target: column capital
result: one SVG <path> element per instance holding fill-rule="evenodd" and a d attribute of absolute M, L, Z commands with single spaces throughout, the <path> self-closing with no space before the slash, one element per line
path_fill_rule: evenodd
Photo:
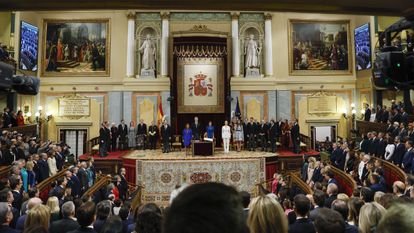
<path fill-rule="evenodd" d="M 170 12 L 166 11 L 162 11 L 164 12 L 160 12 L 161 18 L 163 20 L 169 20 L 170 14 Z"/>
<path fill-rule="evenodd" d="M 232 12 L 230 13 L 231 15 L 232 20 L 238 20 L 240 15 L 240 12 Z"/>
<path fill-rule="evenodd" d="M 270 13 L 265 13 L 264 16 L 265 20 L 272 20 L 272 14 Z"/>
<path fill-rule="evenodd" d="M 136 13 L 133 11 L 128 11 L 126 15 L 127 15 L 128 20 L 135 19 Z"/>

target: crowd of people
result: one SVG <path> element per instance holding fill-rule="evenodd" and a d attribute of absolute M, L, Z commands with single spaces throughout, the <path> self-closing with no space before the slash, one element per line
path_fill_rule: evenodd
<path fill-rule="evenodd" d="M 239 152 L 243 146 L 245 150 L 254 151 L 256 150 L 276 152 L 276 142 L 279 142 L 281 146 L 287 149 L 291 149 L 296 153 L 300 153 L 300 132 L 298 123 L 296 119 L 294 121 L 282 120 L 276 121 L 272 119 L 269 121 L 262 120 L 260 123 L 257 119 L 247 117 L 244 121 L 235 116 L 230 122 L 226 120 L 221 128 L 221 137 L 223 141 L 224 152 L 229 153 L 231 140 L 235 149 Z M 156 149 L 158 140 L 161 140 L 163 154 L 170 152 L 170 148 L 172 133 L 171 127 L 165 119 L 159 127 L 153 120 L 149 127 L 142 118 L 137 126 L 132 120 L 128 126 L 123 119 L 119 125 L 113 123 L 105 122 L 101 125 L 99 138 L 100 152 L 100 156 L 106 156 L 109 151 L 132 149 Z M 216 131 L 216 126 L 210 121 L 204 127 L 195 116 L 193 123 L 186 123 L 185 128 L 181 130 L 182 146 L 188 150 L 191 145 L 192 140 L 214 140 L 217 138 Z"/>
<path fill-rule="evenodd" d="M 385 105 L 377 105 L 375 109 L 371 109 L 369 105 L 370 104 L 365 104 L 364 117 L 364 121 L 366 121 L 382 123 L 390 124 L 390 123 L 394 124 L 395 122 L 402 123 L 407 126 L 408 122 L 408 116 L 410 115 L 410 111 L 407 111 L 407 107 L 403 102 L 399 101 L 398 103 L 394 100 L 392 100 L 391 104 L 392 105 L 388 107 Z"/>
<path fill-rule="evenodd" d="M 24 126 L 25 124 L 25 118 L 22 111 L 20 110 L 17 111 L 17 114 L 16 112 L 12 110 L 12 111 L 7 107 L 5 107 L 3 113 L 2 112 L 2 117 L 0 121 L 0 124 L 1 128 L 8 128 L 13 127 Z"/>

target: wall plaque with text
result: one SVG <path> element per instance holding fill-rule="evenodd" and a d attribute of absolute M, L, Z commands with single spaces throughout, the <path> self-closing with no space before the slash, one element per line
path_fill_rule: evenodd
<path fill-rule="evenodd" d="M 90 99 L 84 98 L 60 98 L 59 101 L 59 116 L 89 116 L 90 114 Z"/>
<path fill-rule="evenodd" d="M 337 97 L 335 96 L 309 96 L 308 98 L 307 96 L 308 104 L 308 113 L 311 114 L 318 114 L 323 113 L 321 114 L 333 113 L 337 113 Z"/>

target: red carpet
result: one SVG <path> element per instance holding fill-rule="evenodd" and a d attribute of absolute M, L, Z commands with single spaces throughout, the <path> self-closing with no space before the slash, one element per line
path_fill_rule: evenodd
<path fill-rule="evenodd" d="M 96 160 L 110 160 L 119 159 L 123 156 L 130 152 L 130 150 L 125 150 L 127 151 L 123 151 L 109 152 L 108 156 L 104 157 L 101 157 L 97 154 L 92 157 Z M 276 152 L 280 155 L 278 156 L 296 156 L 300 155 L 301 156 L 304 154 L 311 156 L 316 156 L 320 154 L 319 152 L 314 150 L 310 150 L 306 152 L 302 152 L 298 154 L 296 154 L 289 150 L 280 150 Z M 81 160 L 86 160 L 89 158 L 89 154 L 84 154 L 78 157 Z"/>
<path fill-rule="evenodd" d="M 108 156 L 104 157 L 100 157 L 99 154 L 96 154 L 93 156 L 94 160 L 108 160 L 119 159 L 123 156 L 129 152 L 131 151 L 128 150 L 124 151 L 120 151 L 110 152 L 109 151 Z M 89 158 L 89 154 L 84 154 L 78 157 L 80 158 L 78 159 L 83 160 L 87 160 Z"/>

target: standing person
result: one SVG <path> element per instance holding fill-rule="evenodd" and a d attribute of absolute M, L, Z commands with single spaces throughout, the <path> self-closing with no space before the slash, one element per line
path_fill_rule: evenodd
<path fill-rule="evenodd" d="M 132 121 L 130 123 L 128 134 L 128 145 L 130 149 L 134 149 L 136 146 L 136 136 L 135 127 L 135 123 L 136 122 Z"/>
<path fill-rule="evenodd" d="M 170 148 L 171 132 L 171 127 L 168 125 L 167 120 L 164 120 L 163 124 L 161 128 L 161 137 L 163 144 L 163 153 L 168 153 L 170 152 Z"/>
<path fill-rule="evenodd" d="M 128 184 L 126 178 L 125 179 L 126 173 L 126 169 L 123 167 L 120 169 L 119 176 L 121 180 L 118 187 L 119 192 L 119 196 L 122 200 L 126 200 L 128 191 Z"/>
<path fill-rule="evenodd" d="M 194 117 L 194 122 L 191 126 L 192 132 L 193 132 L 194 140 L 199 140 L 201 139 L 202 131 L 202 127 L 200 123 L 198 121 L 198 117 Z"/>
<path fill-rule="evenodd" d="M 89 187 L 88 184 L 89 184 L 88 179 L 88 173 L 86 169 L 87 167 L 87 165 L 85 161 L 83 161 L 82 163 L 81 161 L 81 166 L 78 172 L 78 176 L 80 183 L 80 191 L 82 195 Z"/>
<path fill-rule="evenodd" d="M 405 143 L 406 147 L 406 151 L 403 157 L 401 166 L 406 173 L 411 173 L 411 169 L 414 156 L 413 147 L 413 143 L 412 141 L 408 141 Z"/>
<path fill-rule="evenodd" d="M 122 150 L 126 150 L 128 148 L 128 144 L 127 140 L 128 136 L 128 129 L 127 125 L 126 125 L 124 120 L 122 119 L 120 124 L 118 126 L 118 130 L 119 142 L 118 149 Z"/>
<path fill-rule="evenodd" d="M 269 131 L 268 129 L 269 134 L 268 136 L 269 138 L 271 150 L 272 153 L 275 153 L 276 151 L 276 140 L 278 133 L 277 135 L 278 129 L 279 128 L 276 123 L 275 125 L 273 118 L 270 122 Z"/>
<path fill-rule="evenodd" d="M 152 121 L 151 124 L 151 126 L 149 126 L 148 134 L 149 134 L 150 149 L 153 150 L 157 149 L 156 148 L 156 145 L 158 137 L 158 127 L 156 126 L 154 121 Z"/>
<path fill-rule="evenodd" d="M 24 118 L 23 113 L 20 109 L 17 113 L 17 125 L 20 126 L 24 126 L 25 122 L 24 124 L 25 119 Z"/>
<path fill-rule="evenodd" d="M 263 119 L 260 126 L 260 131 L 259 131 L 261 146 L 262 151 L 267 151 L 268 133 L 269 127 L 265 120 Z"/>
<path fill-rule="evenodd" d="M 371 113 L 371 108 L 370 110 L 369 105 L 367 102 L 365 105 L 366 110 L 365 108 L 364 119 L 364 121 L 370 121 Z"/>
<path fill-rule="evenodd" d="M 299 153 L 300 151 L 300 129 L 298 124 L 297 119 L 295 119 L 291 130 L 291 135 L 293 146 L 293 152 L 295 153 Z"/>
<path fill-rule="evenodd" d="M 189 123 L 187 123 L 185 127 L 185 129 L 183 129 L 182 136 L 183 144 L 185 148 L 186 154 L 187 156 L 189 152 L 189 147 L 191 143 L 192 137 L 193 137 L 191 128 L 190 127 Z"/>
<path fill-rule="evenodd" d="M 49 166 L 47 161 L 48 157 L 46 153 L 42 153 L 40 154 L 41 158 L 38 163 L 38 167 L 39 169 L 37 182 L 39 183 L 48 178 L 49 176 Z"/>
<path fill-rule="evenodd" d="M 229 153 L 229 146 L 231 135 L 231 130 L 227 120 L 225 120 L 224 125 L 223 127 L 222 125 L 222 136 L 224 152 L 225 154 Z"/>
<path fill-rule="evenodd" d="M 137 127 L 137 145 L 138 149 L 142 149 L 145 150 L 146 144 L 147 129 L 147 125 L 145 124 L 143 119 L 140 119 L 140 122 Z"/>
<path fill-rule="evenodd" d="M 214 127 L 212 124 L 212 121 L 209 121 L 207 128 L 206 126 L 206 131 L 204 136 L 210 139 L 214 139 L 215 138 L 214 135 L 215 128 Z"/>
<path fill-rule="evenodd" d="M 112 152 L 117 150 L 117 146 L 118 132 L 118 128 L 117 128 L 115 123 L 112 123 L 110 130 L 111 132 L 111 150 Z"/>
<path fill-rule="evenodd" d="M 54 153 L 50 153 L 49 155 L 49 159 L 48 157 L 47 161 L 49 169 L 49 176 L 51 176 L 55 175 L 58 171 L 56 164 L 55 154 Z"/>
<path fill-rule="evenodd" d="M 242 125 L 240 122 L 240 120 L 239 119 L 235 125 L 234 124 L 233 135 L 233 139 L 236 144 L 237 152 L 240 152 L 241 148 L 241 145 L 244 140 L 243 126 Z"/>
<path fill-rule="evenodd" d="M 100 129 L 99 136 L 100 143 L 99 144 L 99 152 L 101 157 L 107 156 L 108 154 L 109 140 L 107 139 L 110 139 L 110 131 L 107 129 L 109 124 L 106 120 L 102 125 Z"/>
<path fill-rule="evenodd" d="M 248 147 L 249 151 L 255 151 L 256 145 L 256 134 L 255 123 L 253 117 L 251 117 L 249 123 L 247 124 L 248 138 Z"/>

